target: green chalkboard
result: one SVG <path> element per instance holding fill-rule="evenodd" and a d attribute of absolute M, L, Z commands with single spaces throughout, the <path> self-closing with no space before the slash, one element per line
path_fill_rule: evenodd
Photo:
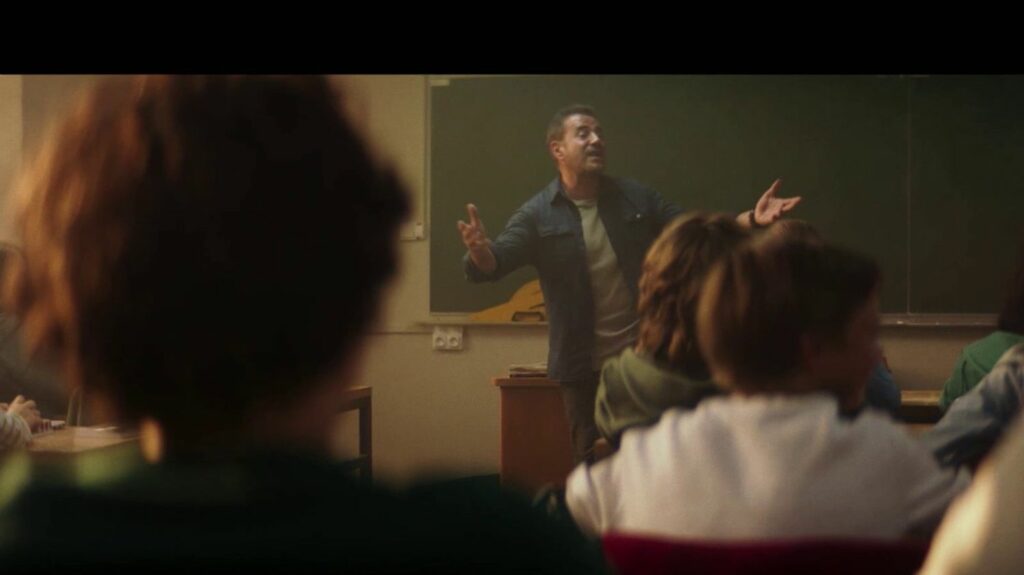
<path fill-rule="evenodd" d="M 1024 112 L 1015 102 L 1024 102 L 1024 81 L 1017 77 L 782 76 L 543 76 L 458 78 L 434 83 L 430 91 L 431 312 L 473 312 L 504 302 L 519 287 L 536 276 L 532 268 L 523 269 L 494 284 L 469 284 L 462 270 L 463 249 L 454 222 L 465 217 L 465 203 L 476 203 L 492 237 L 500 232 L 511 213 L 557 175 L 544 143 L 545 128 L 554 111 L 570 103 L 590 103 L 597 111 L 605 131 L 609 173 L 639 179 L 687 209 L 742 211 L 750 208 L 775 177 L 783 177 L 782 196 L 800 195 L 806 198 L 794 214 L 817 225 L 829 239 L 875 256 L 884 271 L 882 311 L 893 313 L 989 313 L 998 309 L 1002 284 L 1018 242 L 1014 217 L 1024 202 L 1016 187 L 1024 178 Z"/>
<path fill-rule="evenodd" d="M 927 313 L 997 313 L 1004 295 L 1005 281 L 1016 264 L 1024 230 L 1024 76 L 949 77 L 945 76 L 914 80 L 911 86 L 912 137 L 909 148 L 912 183 L 909 199 L 910 243 L 910 299 L 912 311 Z"/>

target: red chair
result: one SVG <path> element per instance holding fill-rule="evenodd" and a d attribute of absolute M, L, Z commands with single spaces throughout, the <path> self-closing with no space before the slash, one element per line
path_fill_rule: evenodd
<path fill-rule="evenodd" d="M 620 575 L 701 574 L 711 575 L 812 574 L 843 575 L 912 575 L 921 567 L 928 550 L 928 543 L 907 540 L 893 542 L 859 539 L 828 538 L 772 541 L 714 541 L 678 540 L 614 533 L 608 533 L 601 539 L 605 557 Z"/>

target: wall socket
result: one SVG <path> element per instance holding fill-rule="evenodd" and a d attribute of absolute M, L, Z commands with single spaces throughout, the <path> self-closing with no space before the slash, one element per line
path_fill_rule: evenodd
<path fill-rule="evenodd" d="M 463 348 L 463 326 L 434 326 L 432 340 L 432 346 L 434 350 L 447 351 L 461 351 Z"/>

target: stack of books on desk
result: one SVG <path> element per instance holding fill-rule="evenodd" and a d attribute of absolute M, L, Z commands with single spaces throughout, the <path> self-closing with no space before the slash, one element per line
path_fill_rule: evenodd
<path fill-rule="evenodd" d="M 508 374 L 510 378 L 531 377 L 547 377 L 547 362 L 537 362 L 539 363 L 525 364 L 513 364 L 509 366 Z"/>

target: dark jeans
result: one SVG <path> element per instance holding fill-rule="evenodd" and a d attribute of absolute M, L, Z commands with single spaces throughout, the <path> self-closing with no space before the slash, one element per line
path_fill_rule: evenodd
<path fill-rule="evenodd" d="M 590 378 L 583 380 L 560 382 L 563 400 L 569 425 L 574 464 L 593 461 L 593 448 L 595 441 L 600 437 L 594 420 L 595 408 L 595 400 L 599 377 L 599 372 L 594 372 Z"/>

